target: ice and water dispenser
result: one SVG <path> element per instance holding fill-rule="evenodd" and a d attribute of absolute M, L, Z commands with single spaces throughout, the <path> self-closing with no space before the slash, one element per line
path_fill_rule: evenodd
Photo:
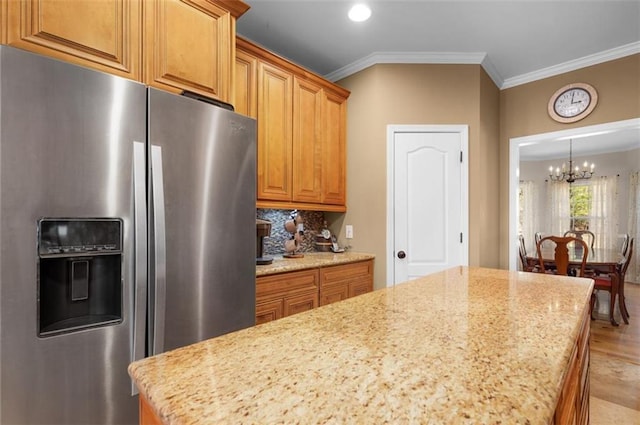
<path fill-rule="evenodd" d="M 38 254 L 39 258 L 38 293 L 38 336 L 43 337 L 80 330 L 92 327 L 118 323 L 122 322 L 122 258 L 123 224 L 121 219 L 67 219 L 45 218 L 38 222 Z"/>

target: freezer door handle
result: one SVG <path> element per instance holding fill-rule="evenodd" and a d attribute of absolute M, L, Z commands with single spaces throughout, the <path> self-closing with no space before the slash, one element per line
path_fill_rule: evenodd
<path fill-rule="evenodd" d="M 148 272 L 147 259 L 147 217 L 146 194 L 146 176 L 145 143 L 133 141 L 133 181 L 134 203 L 134 218 L 133 222 L 134 234 L 134 256 L 133 260 L 134 274 L 133 290 L 134 294 L 133 300 L 132 341 L 132 361 L 142 359 L 145 355 L 146 312 L 147 292 L 147 276 Z M 132 383 L 131 395 L 138 394 L 137 387 Z"/>
<path fill-rule="evenodd" d="M 162 166 L 162 148 L 152 144 L 151 149 L 152 202 L 153 238 L 153 266 L 152 289 L 153 293 L 152 300 L 153 305 L 152 310 L 153 317 L 152 320 L 153 326 L 151 346 L 151 356 L 164 352 L 166 285 L 166 246 L 164 188 Z"/>

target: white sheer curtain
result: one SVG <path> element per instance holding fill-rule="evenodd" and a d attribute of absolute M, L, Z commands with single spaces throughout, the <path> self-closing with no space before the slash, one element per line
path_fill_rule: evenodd
<path fill-rule="evenodd" d="M 533 181 L 520 181 L 520 189 L 521 193 L 519 215 L 520 213 L 520 232 L 523 236 L 528 250 L 534 251 L 535 247 L 534 236 L 536 232 L 542 231 L 541 224 L 542 221 L 540 215 L 544 207 L 540 204 L 539 185 Z"/>
<path fill-rule="evenodd" d="M 630 173 L 629 196 L 629 215 L 627 228 L 629 233 L 635 240 L 633 258 L 628 268 L 625 280 L 631 282 L 640 283 L 640 204 L 640 171 Z"/>
<path fill-rule="evenodd" d="M 547 181 L 546 190 L 546 215 L 545 236 L 549 235 L 562 236 L 564 232 L 570 229 L 570 185 L 565 181 Z"/>
<path fill-rule="evenodd" d="M 592 189 L 592 199 L 589 225 L 589 229 L 596 235 L 595 247 L 600 248 L 615 249 L 617 245 L 617 241 L 619 225 L 618 220 L 618 176 L 603 176 L 592 179 L 591 183 Z"/>

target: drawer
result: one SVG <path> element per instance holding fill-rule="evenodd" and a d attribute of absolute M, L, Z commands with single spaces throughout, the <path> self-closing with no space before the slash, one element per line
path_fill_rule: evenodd
<path fill-rule="evenodd" d="M 256 278 L 256 291 L 257 303 L 262 297 L 283 296 L 288 296 L 311 291 L 317 291 L 319 287 L 319 273 L 317 269 L 285 273 L 274 275 L 261 276 Z"/>
<path fill-rule="evenodd" d="M 339 282 L 352 281 L 359 278 L 372 279 L 373 273 L 373 261 L 370 260 L 361 262 L 345 264 L 346 265 L 333 266 L 320 269 L 322 286 L 329 285 Z"/>

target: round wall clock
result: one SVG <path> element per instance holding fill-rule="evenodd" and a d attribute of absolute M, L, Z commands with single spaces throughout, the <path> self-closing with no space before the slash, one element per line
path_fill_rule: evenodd
<path fill-rule="evenodd" d="M 596 106 L 598 100 L 598 96 L 594 87 L 585 83 L 574 83 L 565 86 L 556 91 L 551 97 L 548 104 L 548 113 L 554 120 L 563 123 L 572 123 L 581 120 L 590 114 Z"/>

